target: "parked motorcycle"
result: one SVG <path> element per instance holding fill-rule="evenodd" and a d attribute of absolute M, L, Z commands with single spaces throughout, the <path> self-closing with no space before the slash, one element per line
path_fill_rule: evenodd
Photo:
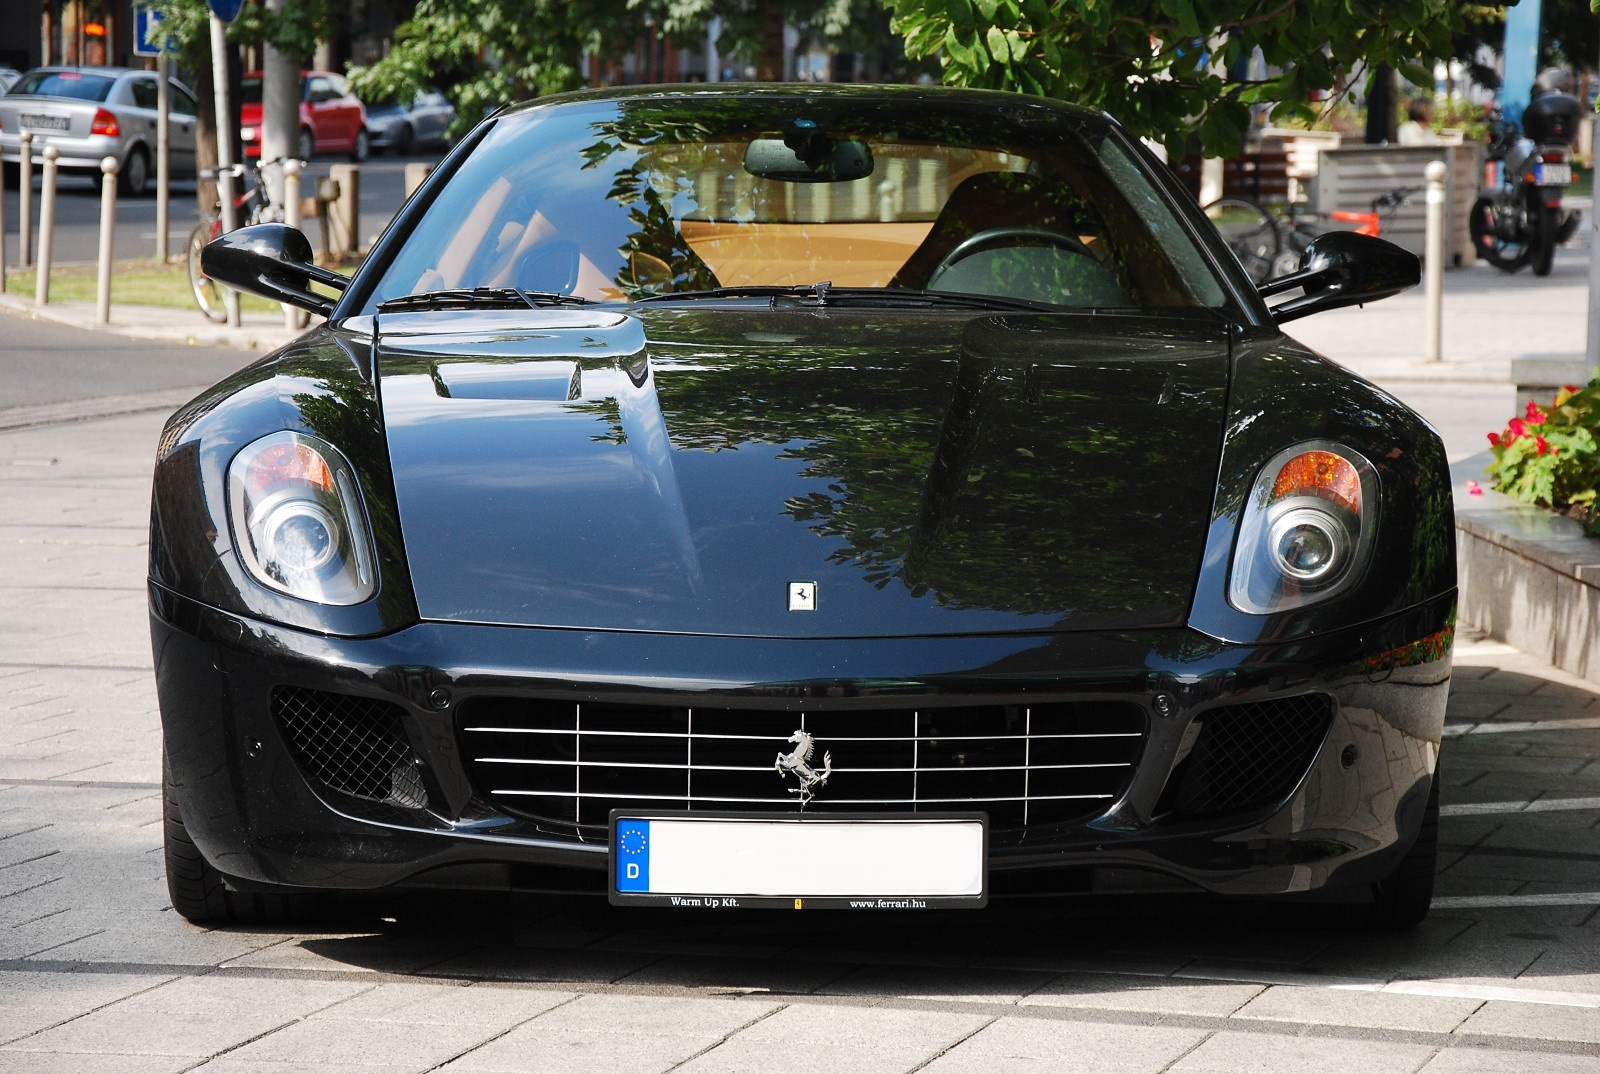
<path fill-rule="evenodd" d="M 1562 192 L 1572 181 L 1572 151 L 1583 109 L 1571 92 L 1571 78 L 1566 72 L 1553 69 L 1543 72 L 1534 84 L 1534 95 L 1523 115 L 1522 127 L 1497 119 L 1491 126 L 1487 171 L 1493 175 L 1473 207 L 1469 226 L 1476 256 L 1509 273 L 1531 264 L 1535 275 L 1549 275 L 1555 247 L 1571 238 L 1579 224 L 1580 212 L 1562 208 Z"/>

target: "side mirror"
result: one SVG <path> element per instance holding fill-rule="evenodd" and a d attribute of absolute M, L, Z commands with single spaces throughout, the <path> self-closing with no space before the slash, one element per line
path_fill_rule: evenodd
<path fill-rule="evenodd" d="M 311 243 L 301 231 L 279 223 L 268 223 L 246 227 L 222 235 L 202 249 L 201 266 L 207 276 L 232 288 L 284 303 L 326 317 L 334 307 L 334 299 L 309 290 L 313 281 L 341 292 L 349 285 L 349 278 L 314 265 Z"/>
<path fill-rule="evenodd" d="M 1419 284 L 1422 264 L 1415 255 L 1383 239 L 1346 232 L 1330 232 L 1309 242 L 1298 271 L 1263 283 L 1257 290 L 1265 297 L 1301 287 L 1303 295 L 1271 308 L 1274 321 L 1279 324 L 1310 314 L 1391 297 Z"/>

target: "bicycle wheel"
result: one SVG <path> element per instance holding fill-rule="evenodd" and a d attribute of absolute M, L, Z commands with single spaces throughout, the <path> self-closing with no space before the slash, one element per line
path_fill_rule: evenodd
<path fill-rule="evenodd" d="M 214 221 L 203 219 L 190 233 L 186 251 L 188 272 L 192 290 L 199 309 L 205 317 L 214 322 L 224 322 L 227 317 L 221 287 L 204 273 L 201 262 L 201 252 L 210 239 L 215 225 Z"/>
<path fill-rule="evenodd" d="M 1207 205 L 1204 210 L 1253 282 L 1259 284 L 1271 278 L 1280 250 L 1280 234 L 1275 221 L 1262 207 L 1246 199 L 1226 197 Z"/>

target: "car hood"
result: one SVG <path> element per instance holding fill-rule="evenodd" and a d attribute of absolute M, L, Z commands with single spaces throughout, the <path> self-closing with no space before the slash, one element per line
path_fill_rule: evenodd
<path fill-rule="evenodd" d="M 1216 480 L 1226 401 L 1228 346 L 1224 326 L 1207 318 L 952 313 L 947 311 L 740 308 L 723 306 L 380 315 L 374 330 L 383 409 L 409 569 L 421 616 L 430 620 L 770 637 L 876 637 L 1174 626 L 1184 621 L 1200 565 Z"/>

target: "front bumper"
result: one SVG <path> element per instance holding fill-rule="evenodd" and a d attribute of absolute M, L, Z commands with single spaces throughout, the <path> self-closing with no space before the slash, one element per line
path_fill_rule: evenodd
<path fill-rule="evenodd" d="M 180 807 L 195 844 L 238 886 L 365 890 L 392 885 L 603 889 L 608 848 L 502 805 L 473 780 L 454 713 L 479 698 L 559 698 L 602 704 L 622 700 L 801 713 L 838 708 L 1065 701 L 1090 695 L 1144 708 L 1147 729 L 1132 776 L 1103 811 L 1066 823 L 1020 830 L 992 841 L 989 866 L 994 893 L 1188 889 L 1254 896 L 1363 887 L 1390 873 L 1416 837 L 1437 760 L 1449 680 L 1453 593 L 1385 621 L 1282 645 L 1231 646 L 1183 629 L 1116 634 L 814 641 L 696 637 L 424 623 L 382 638 L 330 638 L 222 613 L 151 585 L 151 623 L 165 743 Z M 1225 707 L 1307 696 L 1329 699 L 1327 727 L 1275 796 L 1223 814 L 1189 818 L 1172 809 L 1169 782 L 1208 715 Z M 349 697 L 393 712 L 407 751 L 406 791 L 355 797 L 329 788 L 288 743 L 270 699 L 284 688 Z"/>

